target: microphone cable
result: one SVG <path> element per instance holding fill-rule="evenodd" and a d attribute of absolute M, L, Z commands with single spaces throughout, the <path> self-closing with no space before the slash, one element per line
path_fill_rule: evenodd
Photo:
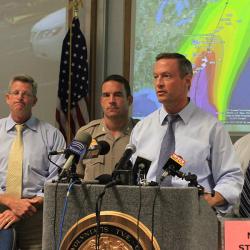
<path fill-rule="evenodd" d="M 96 250 L 99 250 L 100 236 L 101 235 L 100 228 L 100 215 L 102 204 L 103 198 L 106 192 L 106 189 L 111 187 L 117 184 L 118 182 L 116 180 L 112 180 L 112 178 L 113 177 L 109 176 L 111 180 L 104 186 L 103 190 L 98 196 L 96 202 L 95 213 L 96 211 Z M 107 182 L 108 180 L 108 175 L 105 175 L 104 177 L 105 180 L 107 177 Z"/>
<path fill-rule="evenodd" d="M 57 165 L 56 163 L 52 161 L 50 157 L 51 155 L 48 154 L 48 157 L 47 157 L 49 161 L 50 162 L 58 168 L 58 172 L 60 173 L 62 169 L 61 166 Z"/>
<path fill-rule="evenodd" d="M 99 180 L 99 183 L 105 185 L 102 192 L 98 195 L 96 202 L 96 206 L 95 210 L 96 212 L 96 250 L 99 250 L 100 236 L 101 235 L 100 228 L 100 215 L 102 204 L 103 198 L 106 192 L 106 189 L 114 186 L 120 183 L 119 180 L 113 179 L 112 175 L 104 174 L 95 179 Z"/>
<path fill-rule="evenodd" d="M 55 199 L 53 200 L 55 200 L 54 207 L 54 214 L 53 229 L 54 245 L 54 249 L 56 249 L 56 241 L 57 243 L 56 236 L 56 227 L 57 211 L 57 196 L 58 184 L 60 183 L 56 182 L 55 191 L 54 195 Z"/>
<path fill-rule="evenodd" d="M 72 187 L 76 182 L 77 181 L 72 181 L 71 183 L 70 181 L 67 191 L 67 193 L 64 200 L 64 204 L 63 211 L 61 217 L 60 227 L 59 230 L 60 228 L 59 233 L 59 239 L 57 247 L 57 250 L 61 249 L 60 248 L 60 244 L 62 239 L 62 232 L 64 221 L 65 216 L 68 202 L 68 198 Z"/>
<path fill-rule="evenodd" d="M 139 228 L 140 220 L 141 211 L 142 203 L 141 199 L 142 197 L 142 193 L 141 193 L 142 191 L 141 184 L 139 184 L 139 204 L 137 218 L 137 242 L 139 245 L 140 236 L 140 232 Z"/>
<path fill-rule="evenodd" d="M 161 182 L 160 182 L 157 187 L 156 190 L 153 201 L 152 210 L 151 226 L 151 250 L 154 250 L 154 246 L 153 242 L 154 236 L 154 225 L 155 221 L 153 220 L 155 220 L 154 216 L 155 210 L 156 199 L 158 195 L 160 190 L 160 186 Z"/>
<path fill-rule="evenodd" d="M 56 244 L 56 225 L 57 209 L 57 198 L 56 200 L 58 187 L 59 182 L 54 180 L 51 181 L 55 183 L 56 183 L 54 197 L 55 197 L 54 210 L 54 214 L 53 229 L 54 245 L 54 249 L 57 249 Z M 62 169 L 60 166 L 53 161 L 51 160 L 51 156 L 53 155 L 48 154 L 48 158 L 47 156 L 49 162 L 56 166 L 58 170 L 58 173 L 60 173 Z"/>
<path fill-rule="evenodd" d="M 105 194 L 106 190 L 106 184 L 103 190 L 98 196 L 97 200 L 96 201 L 96 206 L 95 210 L 96 214 L 96 250 L 99 250 L 100 236 L 101 235 L 100 230 L 100 215 L 102 203 L 104 194 Z"/>

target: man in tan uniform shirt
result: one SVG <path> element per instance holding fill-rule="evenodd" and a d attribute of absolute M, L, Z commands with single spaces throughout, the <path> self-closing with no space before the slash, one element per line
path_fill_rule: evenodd
<path fill-rule="evenodd" d="M 80 164 L 78 166 L 78 173 L 83 173 L 85 181 L 90 181 L 103 174 L 111 174 L 114 169 L 116 164 L 120 159 L 129 141 L 130 134 L 137 121 L 129 117 L 129 107 L 132 103 L 133 99 L 128 81 L 123 77 L 119 75 L 110 75 L 102 82 L 102 94 L 100 100 L 104 115 L 102 119 L 96 120 L 93 121 L 79 129 L 80 130 L 91 134 L 92 138 L 98 141 L 104 140 L 108 142 L 110 146 L 110 151 L 105 155 L 101 155 L 98 157 L 93 159 L 85 160 Z"/>

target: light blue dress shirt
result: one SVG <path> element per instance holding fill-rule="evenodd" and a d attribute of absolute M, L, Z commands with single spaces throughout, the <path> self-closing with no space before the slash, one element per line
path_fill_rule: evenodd
<path fill-rule="evenodd" d="M 25 128 L 23 132 L 24 155 L 23 162 L 23 188 L 22 197 L 29 198 L 35 196 L 43 196 L 43 190 L 45 182 L 50 181 L 57 176 L 57 167 L 48 161 L 48 152 L 65 148 L 65 141 L 63 136 L 59 130 L 47 123 L 41 121 L 34 117 L 32 117 L 27 121 L 25 123 Z M 6 118 L 0 119 L 0 195 L 6 191 L 6 177 L 8 165 L 8 155 L 13 141 L 16 135 L 15 127 L 15 123 L 10 116 Z M 63 156 L 54 156 L 51 158 L 57 165 L 62 166 L 65 160 Z"/>
<path fill-rule="evenodd" d="M 236 155 L 228 133 L 222 124 L 214 117 L 198 108 L 190 101 L 188 105 L 179 113 L 181 119 L 174 123 L 175 145 L 175 153 L 181 156 L 186 161 L 184 166 L 179 170 L 187 174 L 189 172 L 197 175 L 198 183 L 204 187 L 206 192 L 212 192 L 212 190 L 219 192 L 227 201 L 229 205 L 236 204 L 239 199 L 244 180 L 239 161 Z M 146 117 L 136 125 L 131 134 L 130 142 L 136 146 L 136 151 L 131 160 L 134 162 L 138 156 L 145 158 L 152 162 L 147 175 L 147 181 L 155 181 L 161 144 L 167 128 L 167 124 L 163 123 L 164 118 L 168 115 L 163 106 Z M 187 186 L 188 182 L 177 177 L 173 177 L 170 183 L 173 186 Z M 225 206 L 220 209 L 226 211 L 231 209 L 231 206 Z M 171 177 L 167 177 L 165 181 L 168 184 Z"/>

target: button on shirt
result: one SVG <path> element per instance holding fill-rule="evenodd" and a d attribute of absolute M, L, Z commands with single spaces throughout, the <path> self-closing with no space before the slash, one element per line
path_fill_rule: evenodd
<path fill-rule="evenodd" d="M 61 132 L 50 124 L 40 121 L 36 117 L 31 117 L 25 124 L 25 128 L 23 132 L 24 153 L 23 160 L 23 197 L 43 196 L 43 189 L 45 181 L 50 181 L 57 176 L 57 167 L 48 161 L 48 152 L 65 148 L 65 141 Z M 7 118 L 0 119 L 0 190 L 0 194 L 4 193 L 6 189 L 6 177 L 8 165 L 8 156 L 13 140 L 16 136 L 15 123 L 10 116 Z M 53 156 L 52 159 L 55 163 L 62 166 L 65 160 L 63 156 Z"/>
<path fill-rule="evenodd" d="M 229 135 L 221 123 L 217 119 L 201 110 L 191 102 L 179 113 L 181 119 L 174 124 L 175 142 L 175 153 L 183 158 L 186 162 L 184 166 L 179 170 L 185 173 L 190 172 L 197 175 L 199 184 L 204 186 L 206 192 L 217 191 L 226 199 L 229 204 L 235 204 L 239 199 L 243 183 L 243 176 L 238 159 L 235 154 Z M 133 162 L 135 162 L 137 155 L 152 161 L 147 177 L 148 181 L 155 181 L 161 144 L 163 138 L 167 128 L 163 123 L 164 118 L 168 115 L 163 106 L 145 118 L 136 125 L 131 134 L 131 141 L 136 147 L 136 152 L 132 157 Z M 172 177 L 172 186 L 188 186 L 187 182 L 177 177 Z M 226 211 L 229 207 L 225 206 L 220 209 Z"/>

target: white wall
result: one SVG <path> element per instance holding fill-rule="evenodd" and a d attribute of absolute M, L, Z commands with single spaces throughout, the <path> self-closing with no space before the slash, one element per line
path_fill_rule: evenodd
<path fill-rule="evenodd" d="M 96 103 L 95 108 L 96 117 L 102 117 L 102 112 L 99 104 L 100 90 L 100 85 L 105 77 L 111 74 L 123 74 L 123 35 L 124 31 L 123 24 L 124 0 L 98 0 L 97 21 L 97 39 L 96 62 L 96 94 Z"/>
<path fill-rule="evenodd" d="M 18 0 L 12 1 L 7 1 L 1 7 L 3 11 L 7 11 L 9 19 L 5 16 L 0 16 L 0 30 L 1 34 L 0 41 L 0 60 L 1 64 L 0 85 L 0 117 L 7 116 L 9 112 L 5 101 L 4 94 L 6 93 L 9 80 L 14 75 L 21 73 L 25 73 L 31 75 L 38 83 L 38 102 L 33 113 L 41 119 L 49 122 L 55 124 L 55 111 L 56 105 L 60 58 L 48 59 L 56 50 L 43 47 L 42 43 L 39 45 L 42 50 L 41 54 L 48 51 L 48 55 L 41 58 L 32 48 L 30 41 L 32 27 L 41 19 L 59 9 L 67 6 L 67 0 L 54 0 L 52 5 L 50 0 L 40 5 L 33 0 L 22 1 L 22 7 Z M 107 75 L 116 73 L 122 75 L 123 39 L 123 10 L 124 0 L 97 0 L 97 37 L 96 60 L 96 82 L 92 82 L 96 87 L 96 108 L 95 112 L 97 117 L 103 116 L 99 104 L 100 88 L 100 84 Z M 79 11 L 79 18 L 81 21 L 81 28 L 84 33 L 87 42 L 89 53 L 90 43 L 90 28 L 91 0 L 83 0 L 83 7 Z M 24 13 L 32 16 L 21 21 L 11 22 L 10 18 L 17 19 Z M 34 2 L 33 8 L 26 8 L 29 2 Z M 9 2 L 15 4 L 16 8 L 9 9 Z M 61 48 L 61 42 L 57 50 L 60 54 Z M 36 43 L 40 42 L 37 39 Z"/>
<path fill-rule="evenodd" d="M 38 82 L 38 103 L 34 110 L 34 114 L 47 121 L 54 123 L 59 66 L 59 60 L 58 56 L 60 52 L 61 42 L 55 43 L 51 40 L 47 40 L 48 36 L 55 37 L 51 33 L 56 11 L 66 6 L 67 0 L 46 0 L 42 1 L 32 0 L 4 0 L 1 1 L 0 24 L 0 33 L 1 31 L 0 41 L 0 117 L 7 116 L 9 112 L 6 104 L 4 95 L 7 91 L 8 83 L 12 76 L 25 73 L 30 75 Z M 36 39 L 31 39 L 33 25 L 38 25 L 39 21 L 53 12 L 54 14 L 50 17 L 51 21 L 46 34 L 41 32 L 35 34 Z M 58 37 L 64 37 L 65 28 L 58 32 Z M 41 24 L 37 29 L 42 31 Z M 46 43 L 51 45 L 47 48 Z M 64 17 L 61 24 L 63 25 Z"/>

